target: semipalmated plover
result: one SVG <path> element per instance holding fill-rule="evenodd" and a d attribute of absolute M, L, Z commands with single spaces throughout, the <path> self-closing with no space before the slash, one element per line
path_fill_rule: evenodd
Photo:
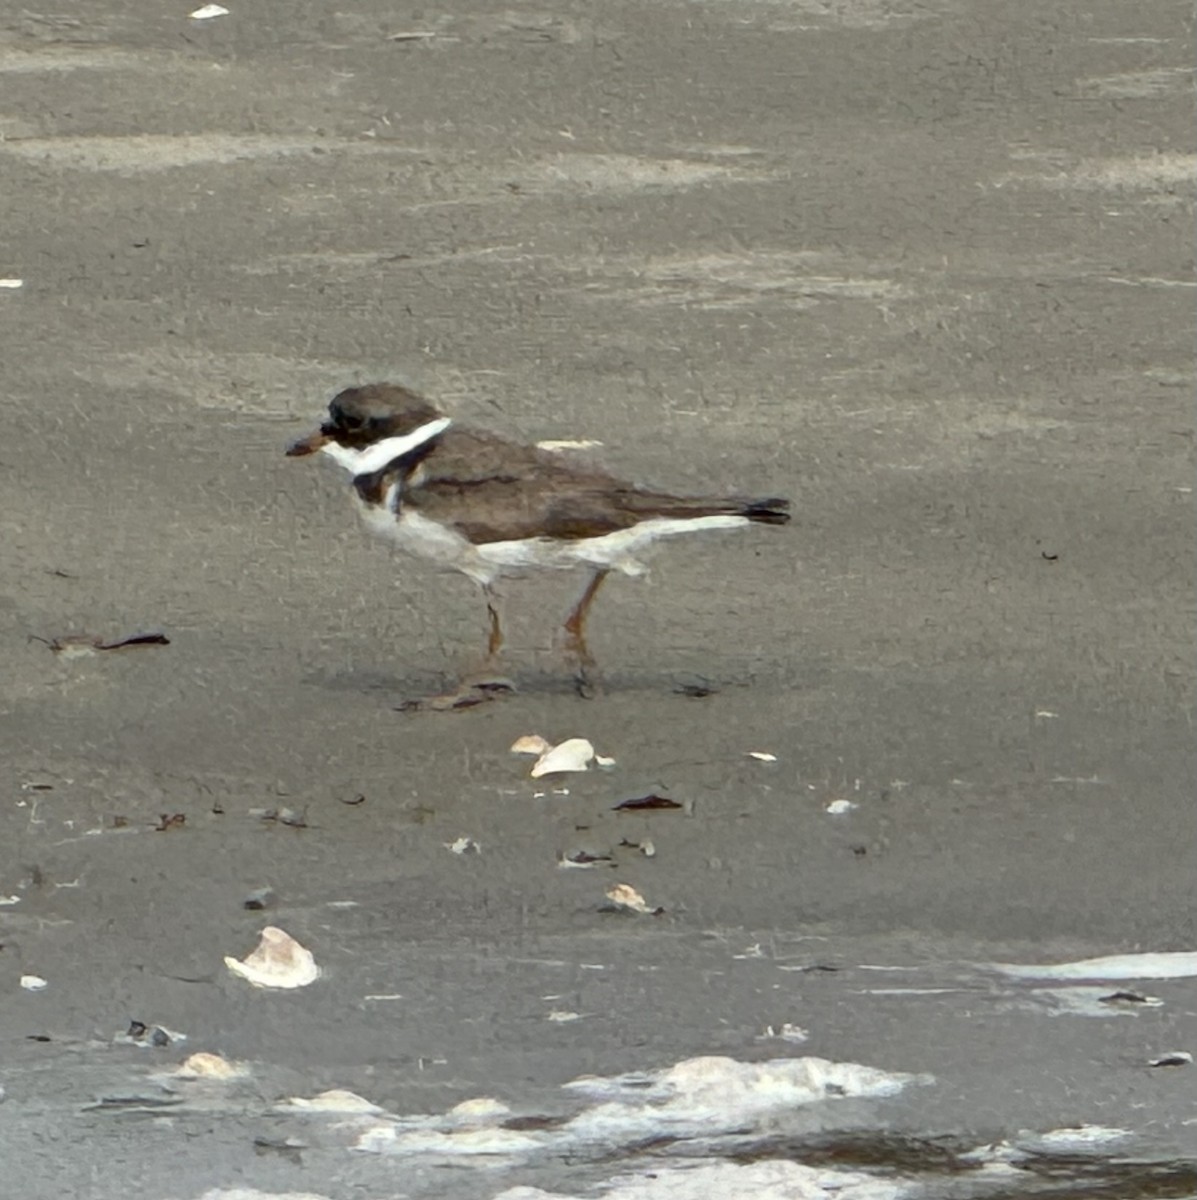
<path fill-rule="evenodd" d="M 775 498 L 682 497 L 626 483 L 601 470 L 564 459 L 560 454 L 507 440 L 489 432 L 456 425 L 419 394 L 397 384 L 374 384 L 343 390 L 330 401 L 328 418 L 315 432 L 288 446 L 289 457 L 323 452 L 349 472 L 360 513 L 370 529 L 409 552 L 471 577 L 484 592 L 490 624 L 484 672 L 467 678 L 455 692 L 426 702 L 436 708 L 465 707 L 511 688 L 494 674 L 503 639 L 496 585 L 501 578 L 540 570 L 577 568 L 589 573 L 585 589 L 564 623 L 566 647 L 576 661 L 579 692 L 588 694 L 594 662 L 586 641 L 586 621 L 591 604 L 611 570 L 633 576 L 645 573 L 642 556 L 656 540 L 680 534 L 788 522 L 789 501 Z"/>

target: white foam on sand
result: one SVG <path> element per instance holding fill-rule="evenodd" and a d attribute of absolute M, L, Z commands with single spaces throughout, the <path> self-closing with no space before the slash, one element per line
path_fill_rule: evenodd
<path fill-rule="evenodd" d="M 1026 1134 L 1021 1136 L 1018 1143 L 1021 1148 L 1043 1154 L 1070 1154 L 1087 1151 L 1099 1152 L 1108 1148 L 1110 1144 L 1122 1141 L 1131 1136 L 1130 1131 L 1119 1128 L 1085 1124 L 1052 1130 L 1039 1134 Z"/>
<path fill-rule="evenodd" d="M 852 1063 L 840 1063 L 814 1057 L 744 1063 L 724 1056 L 686 1059 L 662 1071 L 605 1077 L 582 1077 L 565 1085 L 569 1090 L 600 1102 L 578 1113 L 565 1128 L 584 1140 L 626 1137 L 630 1139 L 667 1134 L 673 1136 L 717 1136 L 754 1125 L 772 1113 L 799 1106 L 850 1098 L 880 1098 L 894 1095 L 910 1082 L 927 1081 L 927 1077 L 895 1074 Z"/>
<path fill-rule="evenodd" d="M 358 1150 L 387 1155 L 526 1157 L 537 1152 L 559 1153 L 600 1142 L 614 1150 L 622 1144 L 630 1148 L 655 1137 L 719 1139 L 767 1128 L 772 1118 L 798 1107 L 854 1099 L 879 1099 L 894 1096 L 910 1083 L 929 1083 L 931 1077 L 892 1073 L 852 1063 L 839 1063 L 815 1057 L 778 1059 L 752 1064 L 715 1056 L 683 1060 L 665 1069 L 612 1076 L 585 1076 L 564 1085 L 568 1095 L 589 1102 L 567 1119 L 552 1117 L 536 1123 L 518 1119 L 501 1103 L 488 1099 L 468 1101 L 442 1115 L 426 1115 L 374 1122 L 353 1143 Z"/>
<path fill-rule="evenodd" d="M 199 1200 L 330 1200 L 326 1196 L 308 1192 L 267 1192 L 252 1188 L 235 1187 L 230 1189 L 216 1188 L 203 1193 Z"/>
<path fill-rule="evenodd" d="M 655 1167 L 650 1171 L 617 1177 L 599 1186 L 602 1200 L 896 1200 L 905 1190 L 902 1185 L 853 1172 L 814 1168 L 787 1161 L 778 1160 L 742 1165 L 724 1162 L 702 1162 L 691 1165 Z M 593 1191 L 588 1197 L 546 1191 L 533 1187 L 517 1187 L 500 1192 L 493 1200 L 595 1200 Z"/>
<path fill-rule="evenodd" d="M 961 1161 L 989 1166 L 1016 1166 L 1034 1156 L 1103 1154 L 1114 1144 L 1123 1142 L 1132 1135 L 1130 1131 L 1119 1128 L 1085 1124 L 1037 1133 L 1023 1133 L 1015 1139 L 980 1146 L 961 1156 Z"/>
<path fill-rule="evenodd" d="M 310 1098 L 298 1097 L 290 1097 L 276 1104 L 274 1111 L 283 1112 L 322 1113 L 336 1115 L 374 1115 L 382 1113 L 383 1109 L 355 1093 L 344 1089 L 330 1089 Z"/>
<path fill-rule="evenodd" d="M 480 1097 L 462 1102 L 441 1115 L 422 1115 L 375 1122 L 361 1132 L 352 1145 L 356 1150 L 391 1156 L 433 1156 L 437 1158 L 494 1158 L 502 1162 L 534 1153 L 546 1144 L 542 1135 L 503 1128 L 513 1113 L 504 1103 L 488 1097 Z"/>
<path fill-rule="evenodd" d="M 1104 980 L 1173 979 L 1197 976 L 1197 952 L 1150 952 L 1137 954 L 1116 955 L 1056 964 L 989 964 L 990 968 L 1005 975 L 1030 980 Z"/>

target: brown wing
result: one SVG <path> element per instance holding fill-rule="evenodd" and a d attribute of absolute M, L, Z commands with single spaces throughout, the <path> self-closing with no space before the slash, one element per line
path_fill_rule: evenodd
<path fill-rule="evenodd" d="M 601 503 L 602 494 L 621 486 L 614 478 L 599 470 L 562 460 L 554 454 L 479 431 L 451 427 L 425 457 L 401 501 L 431 519 L 455 528 L 474 544 L 546 536 L 570 538 L 590 536 L 624 527 Z"/>
<path fill-rule="evenodd" d="M 734 514 L 762 520 L 753 504 L 740 499 L 678 497 L 629 485 L 603 471 L 563 459 L 554 454 L 469 429 L 449 429 L 426 458 L 403 497 L 404 504 L 441 523 L 450 525 L 475 544 L 546 536 L 566 540 L 594 537 L 626 528 L 653 517 L 689 518 L 718 514 Z"/>

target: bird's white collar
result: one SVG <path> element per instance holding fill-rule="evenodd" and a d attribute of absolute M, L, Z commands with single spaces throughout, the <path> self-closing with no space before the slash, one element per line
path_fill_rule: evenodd
<path fill-rule="evenodd" d="M 420 447 L 445 431 L 451 425 L 451 418 L 441 417 L 420 426 L 408 434 L 383 439 L 361 450 L 343 446 L 332 440 L 321 446 L 321 451 L 347 470 L 354 476 L 372 474 L 381 470 L 397 459 Z"/>

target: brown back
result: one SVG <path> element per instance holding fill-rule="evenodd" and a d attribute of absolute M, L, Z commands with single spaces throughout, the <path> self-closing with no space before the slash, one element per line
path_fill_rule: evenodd
<path fill-rule="evenodd" d="M 508 441 L 486 432 L 455 427 L 448 430 L 424 458 L 410 486 L 404 488 L 402 503 L 432 520 L 452 526 L 474 544 L 545 536 L 569 540 L 598 536 L 627 528 L 652 517 L 690 518 L 718 514 L 748 515 L 746 502 L 738 499 L 678 497 L 625 484 L 603 470 L 562 459 L 555 454 Z"/>

